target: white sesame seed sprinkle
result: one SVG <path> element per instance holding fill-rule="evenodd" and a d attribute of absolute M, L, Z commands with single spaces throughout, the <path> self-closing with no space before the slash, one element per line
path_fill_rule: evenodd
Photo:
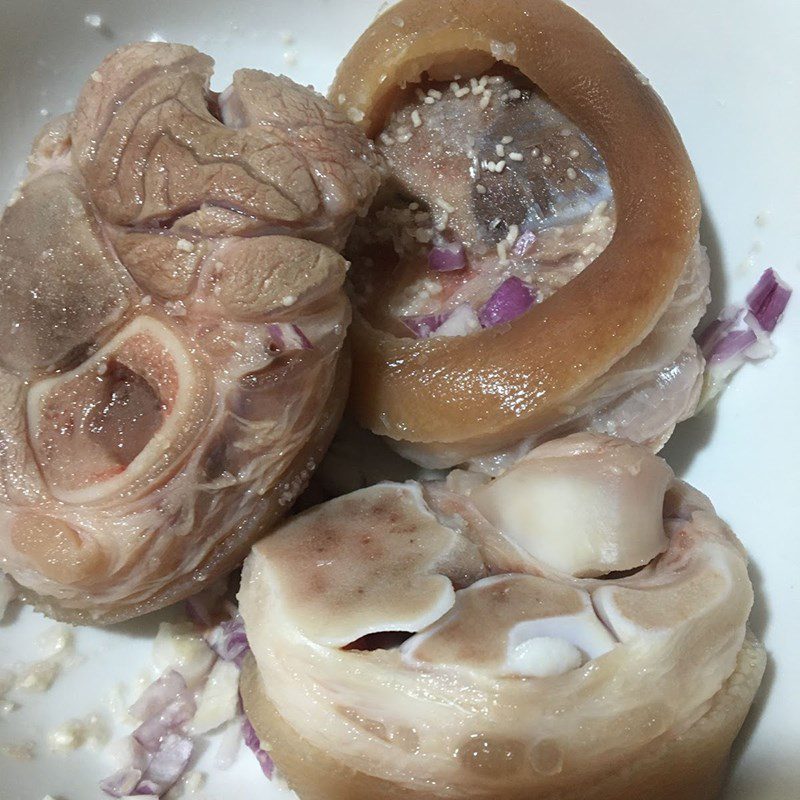
<path fill-rule="evenodd" d="M 552 164 L 552 158 L 548 155 L 543 155 L 542 158 L 542 163 L 546 166 L 548 166 Z"/>
<path fill-rule="evenodd" d="M 560 130 L 560 136 L 564 137 L 564 138 L 568 137 L 572 135 L 572 133 L 571 129 L 565 127 Z"/>
<path fill-rule="evenodd" d="M 580 155 L 580 151 L 575 148 L 574 148 L 570 150 L 568 156 L 572 159 L 578 158 Z"/>
<path fill-rule="evenodd" d="M 505 160 L 501 160 L 495 164 L 495 172 L 500 173 L 505 169 L 506 165 L 506 161 Z"/>
<path fill-rule="evenodd" d="M 497 144 L 495 147 L 495 151 L 497 156 L 501 157 L 505 155 L 505 149 L 503 145 L 504 144 Z"/>
<path fill-rule="evenodd" d="M 502 137 L 501 142 L 504 145 L 512 143 L 515 137 L 508 135 Z"/>
<path fill-rule="evenodd" d="M 384 145 L 389 146 L 394 145 L 395 141 L 392 137 L 385 132 L 380 133 L 380 140 Z"/>
<path fill-rule="evenodd" d="M 417 109 L 413 109 L 411 116 L 411 120 L 414 127 L 417 128 L 422 125 L 422 120 L 419 112 Z"/>
<path fill-rule="evenodd" d="M 348 108 L 347 116 L 352 122 L 357 123 L 363 121 L 364 117 L 364 112 L 360 109 L 353 107 Z"/>
<path fill-rule="evenodd" d="M 417 211 L 420 207 L 419 203 L 417 202 L 411 202 L 408 207 L 410 211 Z"/>
<path fill-rule="evenodd" d="M 482 184 L 478 183 L 475 187 L 476 191 L 479 195 L 484 195 L 486 192 L 486 187 Z"/>
<path fill-rule="evenodd" d="M 573 180 L 577 179 L 577 173 L 575 169 L 571 167 L 569 167 L 566 171 L 566 175 L 568 179 Z"/>
<path fill-rule="evenodd" d="M 443 209 L 447 213 L 454 213 L 456 210 L 456 208 L 442 198 L 437 198 L 435 201 L 436 205 Z"/>
<path fill-rule="evenodd" d="M 103 79 L 101 75 L 98 71 L 93 71 L 90 76 L 92 81 L 98 83 L 102 83 Z"/>
<path fill-rule="evenodd" d="M 533 157 L 539 157 L 541 154 L 541 149 L 537 146 L 532 148 L 531 153 Z"/>
<path fill-rule="evenodd" d="M 399 28 L 403 28 L 405 25 L 405 20 L 401 17 L 396 17 L 394 18 L 393 18 L 392 22 L 395 26 Z"/>
<path fill-rule="evenodd" d="M 515 151 L 508 154 L 508 158 L 513 161 L 520 162 L 524 160 L 524 155 L 520 152 Z"/>
<path fill-rule="evenodd" d="M 97 14 L 87 14 L 84 18 L 84 22 L 86 26 L 94 29 L 98 30 L 103 27 L 103 21 L 101 16 Z"/>
<path fill-rule="evenodd" d="M 519 226 L 513 223 L 509 228 L 507 236 L 506 241 L 509 247 L 513 246 L 517 239 L 519 235 Z"/>
<path fill-rule="evenodd" d="M 488 90 L 483 93 L 479 105 L 481 109 L 486 109 L 491 101 L 492 94 L 491 90 Z"/>
<path fill-rule="evenodd" d="M 436 101 L 433 97 L 429 96 L 425 97 L 424 96 L 423 102 L 427 105 L 434 105 Z"/>
<path fill-rule="evenodd" d="M 292 305 L 296 302 L 296 296 L 292 295 L 287 295 L 281 301 L 283 306 L 288 307 Z"/>
<path fill-rule="evenodd" d="M 412 132 L 406 131 L 398 134 L 396 141 L 400 144 L 404 144 L 409 142 L 412 137 Z"/>
<path fill-rule="evenodd" d="M 513 89 L 509 90 L 508 95 L 510 99 L 520 99 L 522 95 L 521 91 L 518 89 Z"/>
<path fill-rule="evenodd" d="M 341 105 L 345 103 L 346 101 L 346 95 L 342 93 L 339 93 L 337 99 L 339 104 Z"/>
<path fill-rule="evenodd" d="M 190 241 L 181 238 L 177 241 L 176 245 L 177 249 L 183 252 L 193 252 L 195 248 L 194 244 Z"/>
<path fill-rule="evenodd" d="M 443 96 L 441 91 L 432 88 L 428 90 L 428 96 L 436 100 L 441 100 Z"/>
<path fill-rule="evenodd" d="M 457 98 L 462 98 L 470 94 L 470 90 L 469 87 L 463 87 L 454 92 L 454 93 Z"/>

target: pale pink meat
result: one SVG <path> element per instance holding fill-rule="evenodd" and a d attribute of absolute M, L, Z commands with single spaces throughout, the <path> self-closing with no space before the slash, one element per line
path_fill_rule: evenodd
<path fill-rule="evenodd" d="M 237 566 L 253 540 L 293 504 L 321 456 L 337 423 L 347 391 L 348 359 L 340 358 L 351 310 L 342 287 L 347 265 L 337 252 L 378 186 L 377 159 L 365 137 L 317 94 L 286 79 L 251 70 L 240 71 L 222 96 L 209 89 L 213 60 L 188 46 L 137 43 L 108 56 L 84 87 L 74 113 L 53 122 L 37 137 L 29 163 L 30 174 L 0 222 L 0 548 L 0 566 L 19 587 L 23 598 L 60 617 L 107 622 L 136 615 L 196 591 L 205 581 Z"/>

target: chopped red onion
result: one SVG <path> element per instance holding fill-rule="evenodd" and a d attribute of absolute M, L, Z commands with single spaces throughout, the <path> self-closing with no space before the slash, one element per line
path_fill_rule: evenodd
<path fill-rule="evenodd" d="M 173 669 L 161 676 L 148 687 L 130 709 L 130 714 L 142 722 L 158 716 L 169 706 L 176 703 L 183 707 L 190 718 L 194 711 L 194 700 L 182 675 Z"/>
<path fill-rule="evenodd" d="M 537 237 L 532 231 L 524 231 L 517 239 L 512 249 L 512 254 L 519 256 L 525 256 L 529 250 L 535 244 Z"/>
<path fill-rule="evenodd" d="M 414 334 L 415 338 L 428 338 L 446 321 L 449 315 L 445 314 L 443 315 L 432 315 L 410 316 L 402 317 L 401 320 L 406 327 Z"/>
<path fill-rule="evenodd" d="M 100 789 L 109 796 L 117 798 L 131 796 L 141 781 L 142 775 L 141 770 L 130 767 L 127 767 L 122 769 L 100 782 Z"/>
<path fill-rule="evenodd" d="M 177 671 L 172 670 L 162 675 L 148 687 L 130 709 L 130 714 L 142 722 L 130 736 L 130 754 L 133 763 L 101 782 L 100 787 L 105 793 L 115 797 L 161 795 L 174 785 L 186 769 L 193 750 L 193 743 L 185 733 L 185 726 L 192 718 L 196 710 L 195 700 L 184 679 Z"/>
<path fill-rule="evenodd" d="M 255 730 L 247 717 L 245 716 L 242 723 L 242 732 L 245 744 L 255 755 L 264 774 L 268 779 L 272 779 L 274 772 L 274 764 L 267 751 L 262 748 L 260 740 Z"/>
<path fill-rule="evenodd" d="M 243 659 L 249 650 L 249 646 L 242 617 L 238 614 L 231 619 L 223 622 L 208 632 L 205 637 L 208 644 L 223 660 L 234 662 L 237 666 L 241 666 Z"/>
<path fill-rule="evenodd" d="M 183 774 L 187 767 L 193 751 L 193 743 L 187 736 L 176 733 L 169 733 L 161 742 L 154 754 L 143 777 L 143 781 L 137 788 L 141 789 L 144 782 L 156 789 L 155 794 L 162 794 L 172 787 Z"/>
<path fill-rule="evenodd" d="M 791 288 L 770 268 L 764 272 L 756 285 L 746 298 L 748 308 L 754 314 L 760 325 L 766 332 L 773 332 L 787 305 L 792 293 Z"/>
<path fill-rule="evenodd" d="M 510 276 L 498 287 L 478 313 L 478 318 L 483 328 L 488 328 L 511 321 L 525 312 L 535 303 L 535 291 L 516 276 Z"/>
<path fill-rule="evenodd" d="M 769 336 L 779 321 L 791 295 L 791 290 L 772 269 L 765 271 L 754 288 L 747 296 L 747 306 L 732 306 L 725 308 L 697 339 L 707 363 L 703 402 L 707 402 L 720 392 L 727 378 L 748 361 L 759 361 L 771 357 L 776 352 Z"/>
<path fill-rule="evenodd" d="M 430 251 L 428 257 L 428 264 L 430 269 L 439 272 L 444 272 L 455 271 L 463 269 L 467 263 L 465 250 L 463 244 L 459 243 L 452 243 L 454 244 L 438 245 L 433 247 Z"/>

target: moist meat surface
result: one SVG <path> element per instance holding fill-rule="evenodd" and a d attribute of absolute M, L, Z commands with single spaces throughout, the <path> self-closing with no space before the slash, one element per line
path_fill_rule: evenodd
<path fill-rule="evenodd" d="M 0 499 L 0 565 L 22 588 L 23 596 L 69 618 L 110 619 L 130 616 L 196 591 L 204 581 L 237 565 L 251 540 L 289 507 L 317 463 L 336 424 L 346 392 L 347 362 L 338 363 L 351 311 L 342 288 L 347 264 L 336 252 L 377 187 L 377 159 L 365 137 L 319 95 L 284 78 L 242 69 L 222 95 L 209 89 L 213 60 L 188 46 L 138 43 L 111 54 L 85 84 L 74 113 L 47 126 L 34 143 L 29 175 L 0 221 Z"/>
<path fill-rule="evenodd" d="M 518 72 L 500 68 L 478 78 L 438 82 L 427 81 L 404 92 L 375 143 L 386 160 L 389 177 L 369 217 L 357 225 L 352 242 L 359 301 L 368 316 L 398 334 L 418 337 L 460 335 L 513 318 L 507 314 L 491 314 L 500 287 L 513 287 L 531 302 L 541 302 L 578 274 L 604 249 L 613 234 L 615 217 L 612 194 L 604 162 L 591 141 Z"/>

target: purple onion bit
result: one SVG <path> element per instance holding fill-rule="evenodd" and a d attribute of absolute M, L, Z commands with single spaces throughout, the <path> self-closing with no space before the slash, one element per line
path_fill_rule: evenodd
<path fill-rule="evenodd" d="M 461 270 L 467 265 L 466 253 L 463 244 L 459 243 L 433 246 L 428 255 L 428 265 L 430 269 L 439 272 L 447 272 Z"/>
<path fill-rule="evenodd" d="M 272 779 L 274 772 L 274 764 L 267 751 L 262 748 L 260 740 L 254 728 L 247 717 L 245 716 L 242 723 L 242 732 L 244 741 L 247 746 L 255 755 L 264 774 L 268 779 Z"/>
<path fill-rule="evenodd" d="M 224 622 L 207 632 L 205 638 L 208 645 L 222 660 L 234 662 L 240 668 L 246 654 L 251 650 L 245 631 L 242 616 L 238 615 Z"/>
<path fill-rule="evenodd" d="M 746 300 L 748 308 L 754 315 L 763 329 L 768 332 L 773 332 L 787 305 L 792 293 L 791 288 L 770 268 L 763 273 L 756 285 L 747 296 Z"/>
<path fill-rule="evenodd" d="M 524 231 L 517 239 L 512 249 L 512 254 L 519 256 L 525 256 L 530 248 L 534 245 L 537 239 L 536 235 L 531 231 Z"/>
<path fill-rule="evenodd" d="M 478 313 L 478 318 L 483 328 L 488 328 L 511 321 L 529 309 L 535 303 L 535 291 L 516 276 L 508 278 L 498 287 Z"/>

